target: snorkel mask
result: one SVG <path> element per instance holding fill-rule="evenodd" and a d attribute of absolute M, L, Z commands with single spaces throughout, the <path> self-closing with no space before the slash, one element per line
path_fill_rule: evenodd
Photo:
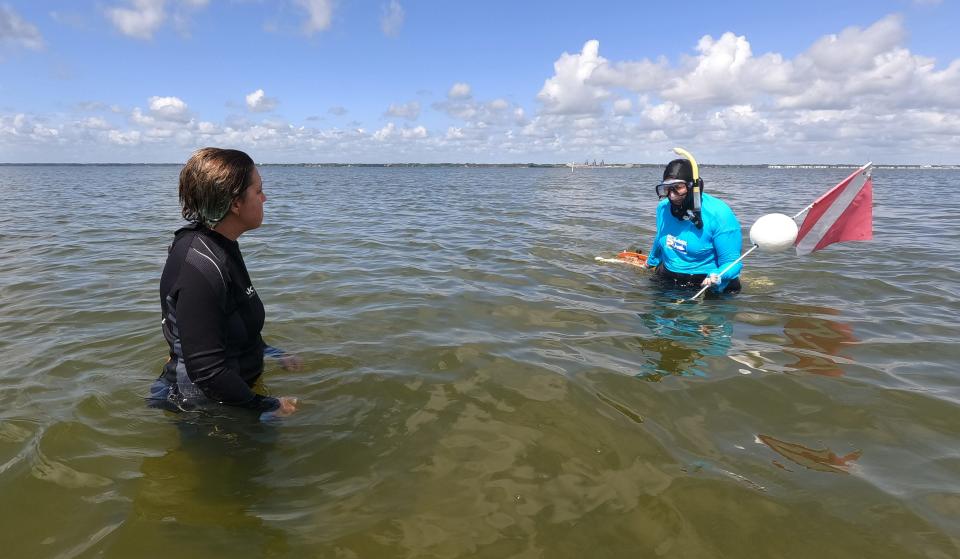
<path fill-rule="evenodd" d="M 687 192 L 682 202 L 678 205 L 671 201 L 670 206 L 671 214 L 678 219 L 691 221 L 698 229 L 702 229 L 703 225 L 701 215 L 701 195 L 704 183 L 699 176 L 698 164 L 692 154 L 682 148 L 677 147 L 672 150 L 684 158 L 671 161 L 664 170 L 663 181 L 654 188 L 660 200 L 668 196 L 670 192 L 682 184 L 686 184 Z"/>
<path fill-rule="evenodd" d="M 670 192 L 676 190 L 682 185 L 686 185 L 688 189 L 692 188 L 692 181 L 688 181 L 681 179 L 667 179 L 655 186 L 657 195 L 659 199 L 667 198 Z"/>

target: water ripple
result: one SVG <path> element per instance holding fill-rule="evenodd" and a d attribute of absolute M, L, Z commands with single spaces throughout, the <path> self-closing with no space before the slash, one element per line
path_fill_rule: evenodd
<path fill-rule="evenodd" d="M 267 341 L 302 354 L 306 370 L 288 373 L 268 364 L 264 390 L 301 397 L 301 411 L 281 424 L 261 425 L 232 413 L 173 416 L 143 407 L 142 397 L 167 355 L 159 327 L 157 282 L 172 231 L 179 227 L 175 166 L 0 167 L 0 182 L 19 210 L 0 216 L 0 348 L 5 356 L 0 394 L 0 481 L 5 503 L 0 522 L 20 538 L 4 547 L 9 556 L 139 556 L 178 541 L 192 556 L 302 556 L 563 557 L 643 555 L 741 557 L 863 557 L 955 557 L 960 551 L 960 438 L 959 345 L 960 259 L 948 251 L 917 250 L 918 239 L 960 240 L 951 220 L 959 205 L 953 172 L 877 170 L 875 177 L 875 239 L 809 255 L 753 255 L 747 261 L 742 295 L 683 305 L 655 290 L 641 269 L 597 264 L 592 258 L 633 246 L 647 251 L 652 233 L 656 168 L 614 169 L 572 173 L 562 169 L 364 168 L 261 167 L 268 199 L 264 227 L 240 239 L 248 265 L 268 312 Z M 845 171 L 704 168 L 708 188 L 732 204 L 746 229 L 765 212 L 794 213 L 839 179 Z M 941 210 L 933 214 L 901 199 L 918 180 L 944 192 Z"/>

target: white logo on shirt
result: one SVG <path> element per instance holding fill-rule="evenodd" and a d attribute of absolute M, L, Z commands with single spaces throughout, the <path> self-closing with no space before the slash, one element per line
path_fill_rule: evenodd
<path fill-rule="evenodd" d="M 255 290 L 252 285 L 247 288 L 245 292 L 249 299 L 251 297 L 255 294 Z"/>
<path fill-rule="evenodd" d="M 686 253 L 687 242 L 679 239 L 673 236 L 668 234 L 666 238 L 666 246 L 675 250 L 678 252 Z"/>

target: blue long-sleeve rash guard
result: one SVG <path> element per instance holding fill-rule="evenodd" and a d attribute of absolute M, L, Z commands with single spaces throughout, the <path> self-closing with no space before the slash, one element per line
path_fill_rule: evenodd
<path fill-rule="evenodd" d="M 670 213 L 669 199 L 662 200 L 657 207 L 656 232 L 647 262 L 649 266 L 655 267 L 662 262 L 667 269 L 675 273 L 692 274 L 717 274 L 740 256 L 742 246 L 741 227 L 734 213 L 725 202 L 704 192 L 701 196 L 701 216 L 704 228 L 698 230 L 690 220 L 679 220 Z M 710 289 L 721 293 L 729 282 L 740 275 L 742 264 L 738 262 L 722 275 L 720 284 Z"/>

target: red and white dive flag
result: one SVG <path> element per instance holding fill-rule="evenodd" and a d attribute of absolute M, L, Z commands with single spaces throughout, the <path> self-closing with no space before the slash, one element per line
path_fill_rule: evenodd
<path fill-rule="evenodd" d="M 815 201 L 810 208 L 799 230 L 795 245 L 797 255 L 805 255 L 837 242 L 867 240 L 872 239 L 872 164 L 868 163 Z"/>

